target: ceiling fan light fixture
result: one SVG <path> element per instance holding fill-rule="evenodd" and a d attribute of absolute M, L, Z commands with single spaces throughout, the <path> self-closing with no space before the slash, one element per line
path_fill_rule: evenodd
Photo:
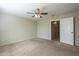
<path fill-rule="evenodd" d="M 35 14 L 35 15 L 31 17 L 38 18 L 42 18 L 42 16 L 40 15 Z"/>

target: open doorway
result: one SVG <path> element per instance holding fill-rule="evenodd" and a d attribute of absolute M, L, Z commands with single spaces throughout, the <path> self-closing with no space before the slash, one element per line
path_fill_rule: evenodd
<path fill-rule="evenodd" d="M 60 27 L 60 21 L 51 21 L 51 40 L 61 41 L 60 40 L 60 29 L 59 31 Z"/>

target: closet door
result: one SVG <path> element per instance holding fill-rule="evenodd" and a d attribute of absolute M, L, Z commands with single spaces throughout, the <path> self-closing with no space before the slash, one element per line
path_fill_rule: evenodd
<path fill-rule="evenodd" d="M 60 20 L 60 42 L 66 43 L 72 45 L 74 45 L 74 40 L 75 42 L 74 37 L 74 21 L 73 17 L 69 17 L 71 18 L 64 18 Z"/>

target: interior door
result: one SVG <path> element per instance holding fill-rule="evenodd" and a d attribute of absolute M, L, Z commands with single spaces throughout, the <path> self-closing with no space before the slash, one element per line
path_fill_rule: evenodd
<path fill-rule="evenodd" d="M 69 17 L 71 18 L 64 18 L 60 20 L 60 42 L 66 43 L 72 45 L 74 45 L 74 21 L 73 17 Z"/>

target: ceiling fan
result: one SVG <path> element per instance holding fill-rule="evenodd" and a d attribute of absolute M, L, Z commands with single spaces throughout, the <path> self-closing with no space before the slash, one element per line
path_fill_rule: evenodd
<path fill-rule="evenodd" d="M 48 13 L 46 12 L 42 12 L 41 9 L 38 8 L 32 12 L 27 12 L 27 14 L 33 14 L 32 18 L 33 17 L 38 18 L 42 18 L 43 15 L 48 15 Z"/>

